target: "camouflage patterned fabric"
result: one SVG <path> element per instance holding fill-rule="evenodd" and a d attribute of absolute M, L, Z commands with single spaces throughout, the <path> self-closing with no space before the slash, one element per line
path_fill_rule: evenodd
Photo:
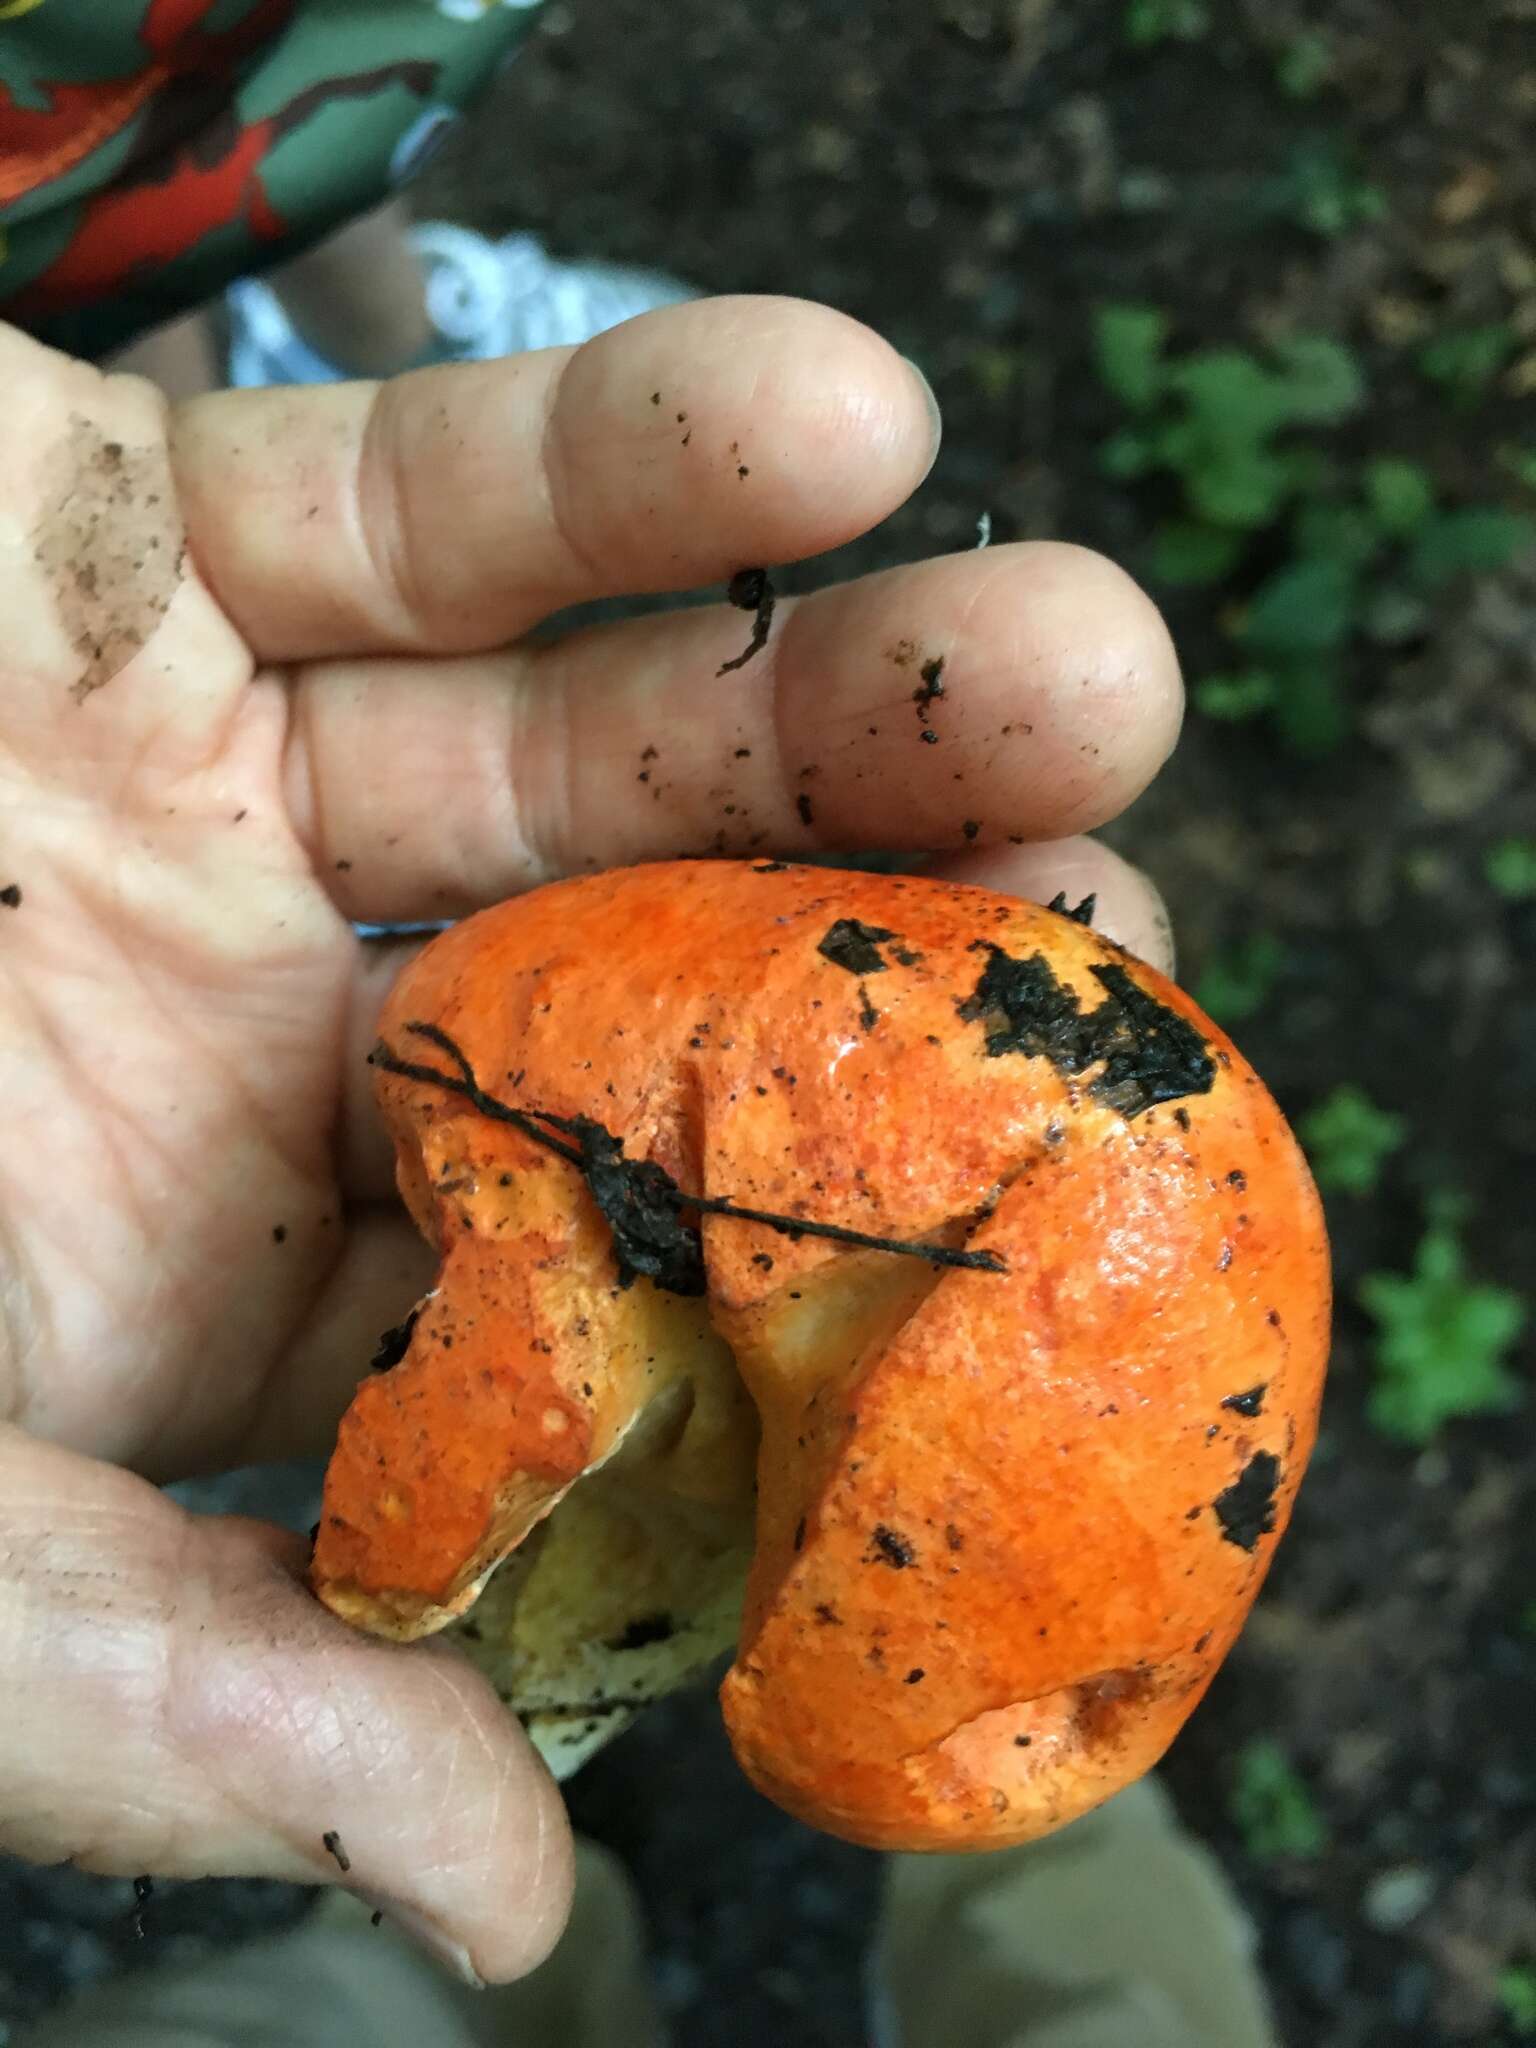
<path fill-rule="evenodd" d="M 97 358 L 176 314 L 214 297 L 232 280 L 291 256 L 371 206 L 418 168 L 447 127 L 523 39 L 539 0 L 0 0 L 0 316 L 75 354 Z"/>

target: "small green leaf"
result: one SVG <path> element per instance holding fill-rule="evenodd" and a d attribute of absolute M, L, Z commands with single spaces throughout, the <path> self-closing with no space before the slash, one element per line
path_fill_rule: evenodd
<path fill-rule="evenodd" d="M 1287 952 L 1277 936 L 1262 931 L 1250 935 L 1217 952 L 1206 965 L 1193 990 L 1196 1002 L 1210 1017 L 1223 1026 L 1239 1023 L 1258 1013 L 1269 998 L 1287 962 Z"/>
<path fill-rule="evenodd" d="M 1497 1991 L 1506 2021 L 1519 2038 L 1536 2037 L 1536 1964 L 1526 1964 L 1505 1969 L 1497 1979 Z"/>
<path fill-rule="evenodd" d="M 1356 621 L 1358 588 L 1354 572 L 1342 561 L 1320 557 L 1296 561 L 1275 572 L 1258 589 L 1249 606 L 1242 630 L 1243 643 L 1257 652 L 1287 659 L 1330 652 L 1345 643 Z"/>
<path fill-rule="evenodd" d="M 1251 719 L 1270 708 L 1275 699 L 1276 681 L 1272 675 L 1262 669 L 1210 677 L 1194 685 L 1193 700 L 1197 709 L 1205 716 L 1219 722 L 1238 722 Z"/>
<path fill-rule="evenodd" d="M 1288 751 L 1305 759 L 1317 759 L 1337 751 L 1349 737 L 1352 722 L 1343 680 L 1336 664 L 1322 655 L 1304 663 L 1290 662 L 1282 667 L 1271 719 Z"/>
<path fill-rule="evenodd" d="M 1363 374 L 1355 354 L 1340 342 L 1323 335 L 1301 335 L 1276 339 L 1272 351 L 1282 367 L 1282 384 L 1291 421 L 1310 424 L 1336 424 L 1357 411 L 1366 393 Z"/>
<path fill-rule="evenodd" d="M 1299 1134 L 1319 1185 L 1327 1191 L 1363 1195 L 1375 1192 L 1384 1160 L 1401 1147 L 1409 1132 L 1405 1118 L 1377 1107 L 1360 1087 L 1342 1083 L 1308 1113 L 1299 1126 Z"/>
<path fill-rule="evenodd" d="M 1170 587 L 1205 586 L 1220 582 L 1235 568 L 1245 550 L 1245 537 L 1192 521 L 1174 520 L 1161 523 L 1153 533 L 1145 571 L 1152 582 Z"/>
<path fill-rule="evenodd" d="M 1476 403 L 1516 348 L 1519 339 L 1512 323 L 1503 322 L 1446 331 L 1424 344 L 1416 359 L 1423 374 L 1443 387 L 1459 405 Z"/>
<path fill-rule="evenodd" d="M 1166 386 L 1164 354 L 1169 328 L 1168 316 L 1156 308 L 1134 305 L 1109 305 L 1100 308 L 1095 315 L 1093 335 L 1095 361 L 1101 381 L 1133 413 L 1151 409 Z"/>
<path fill-rule="evenodd" d="M 1119 481 L 1133 481 L 1145 476 L 1158 466 L 1159 456 L 1156 442 L 1143 431 L 1127 427 L 1106 440 L 1099 447 L 1099 466 L 1103 474 Z"/>
<path fill-rule="evenodd" d="M 1407 537 L 1419 530 L 1435 508 L 1436 495 L 1433 480 L 1423 466 L 1402 459 L 1383 458 L 1367 463 L 1364 480 L 1367 501 L 1377 524 L 1383 532 L 1394 537 Z"/>
<path fill-rule="evenodd" d="M 1192 351 L 1172 369 L 1169 381 L 1187 401 L 1191 417 L 1215 440 L 1258 444 L 1297 416 L 1289 386 L 1248 352 L 1234 349 Z"/>
<path fill-rule="evenodd" d="M 1527 488 L 1536 491 L 1536 448 L 1524 449 L 1509 444 L 1498 450 L 1497 458 L 1501 466 Z"/>
<path fill-rule="evenodd" d="M 1276 64 L 1276 79 L 1283 93 L 1294 99 L 1303 100 L 1314 98 L 1331 77 L 1333 70 L 1333 51 L 1328 37 L 1320 31 L 1304 31 L 1291 39 L 1281 51 Z"/>
<path fill-rule="evenodd" d="M 1293 528 L 1296 549 L 1299 555 L 1323 557 L 1341 562 L 1355 569 L 1363 568 L 1378 552 L 1382 543 L 1377 527 L 1361 507 L 1351 503 L 1325 501 L 1305 503 L 1298 509 Z"/>
<path fill-rule="evenodd" d="M 1511 837 L 1503 840 L 1486 854 L 1483 869 L 1486 880 L 1496 892 L 1510 901 L 1521 902 L 1536 899 L 1536 839 Z"/>
<path fill-rule="evenodd" d="M 1301 226 L 1324 238 L 1337 238 L 1355 227 L 1381 218 L 1386 210 L 1385 194 L 1360 174 L 1349 155 L 1331 140 L 1314 138 L 1299 144 L 1293 152 L 1286 173 L 1272 186 L 1273 196 L 1280 209 Z"/>
<path fill-rule="evenodd" d="M 1185 472 L 1185 486 L 1191 510 L 1213 526 L 1253 532 L 1273 524 L 1292 494 L 1292 471 L 1285 459 L 1255 444 L 1210 444 L 1196 465 Z"/>
<path fill-rule="evenodd" d="M 1257 1862 L 1316 1858 L 1328 1847 L 1328 1830 L 1312 1794 L 1283 1749 L 1273 1738 L 1257 1737 L 1246 1742 L 1237 1756 L 1228 1808 L 1250 1856 Z"/>
<path fill-rule="evenodd" d="M 1126 41 L 1134 47 L 1150 47 L 1167 40 L 1198 41 L 1208 33 L 1211 25 L 1209 10 L 1204 0 L 1128 0 L 1124 16 L 1123 30 Z"/>
<path fill-rule="evenodd" d="M 1465 506 L 1434 514 L 1421 527 L 1404 569 L 1412 584 L 1433 592 L 1458 575 L 1494 573 L 1536 540 L 1536 522 L 1497 507 Z"/>
<path fill-rule="evenodd" d="M 1457 1220 L 1444 1211 L 1433 1219 L 1419 1242 L 1411 1274 L 1370 1273 L 1361 1281 L 1356 1298 L 1378 1326 L 1374 1347 L 1375 1380 L 1368 1404 L 1369 1419 L 1380 1432 L 1415 1447 L 1430 1443 L 1446 1422 L 1457 1418 L 1508 1412 L 1522 1400 L 1522 1386 L 1502 1364 L 1526 1323 L 1526 1303 L 1513 1292 L 1469 1279 Z"/>

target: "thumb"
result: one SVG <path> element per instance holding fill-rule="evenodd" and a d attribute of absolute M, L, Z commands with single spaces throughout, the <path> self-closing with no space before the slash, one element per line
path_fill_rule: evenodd
<path fill-rule="evenodd" d="M 572 1878 L 569 1834 L 555 1786 L 488 1684 L 444 1646 L 393 1646 L 362 1636 L 324 1610 L 303 1586 L 304 1544 L 259 1521 L 191 1515 L 133 1475 L 0 1427 L 0 1847 L 37 1861 L 70 1860 L 103 1874 L 258 1875 L 306 1883 L 345 1882 L 473 1980 L 510 1981 L 543 1960 L 564 1924 Z"/>

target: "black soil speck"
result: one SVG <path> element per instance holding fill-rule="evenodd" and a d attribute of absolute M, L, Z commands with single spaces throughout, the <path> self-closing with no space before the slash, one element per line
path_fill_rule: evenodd
<path fill-rule="evenodd" d="M 723 663 L 716 673 L 720 676 L 741 669 L 768 643 L 776 597 L 767 568 L 753 567 L 735 572 L 727 588 L 727 600 L 733 607 L 753 613 L 753 624 L 748 644 L 741 654 Z M 748 472 L 743 468 L 739 473 L 744 477 Z"/>
<path fill-rule="evenodd" d="M 1077 906 L 1069 908 L 1065 892 L 1061 891 L 1046 906 L 1049 911 L 1065 916 L 1070 920 L 1090 927 L 1097 903 L 1096 893 L 1091 893 L 1084 897 Z"/>
<path fill-rule="evenodd" d="M 664 1611 L 650 1615 L 637 1617 L 629 1622 L 619 1636 L 608 1641 L 604 1647 L 613 1652 L 629 1652 L 670 1640 L 677 1631 L 673 1617 Z"/>
<path fill-rule="evenodd" d="M 399 1363 L 406 1355 L 420 1312 L 419 1307 L 412 1310 L 403 1322 L 384 1331 L 370 1363 L 370 1372 L 387 1371 Z"/>
<path fill-rule="evenodd" d="M 801 821 L 805 826 L 810 827 L 814 820 L 814 813 L 812 803 L 808 794 L 803 791 L 796 796 L 796 809 Z"/>
<path fill-rule="evenodd" d="M 862 977 L 887 970 L 889 964 L 878 950 L 880 945 L 896 937 L 891 929 L 869 926 L 856 919 L 839 919 L 832 924 L 818 944 L 817 951 L 832 963 L 855 975 Z"/>
<path fill-rule="evenodd" d="M 134 1901 L 128 1917 L 129 1931 L 135 1940 L 145 1939 L 144 1920 L 144 1909 L 153 1895 L 154 1885 L 152 1877 L 146 1874 L 132 1878 Z"/>
<path fill-rule="evenodd" d="M 351 1861 L 342 1844 L 339 1834 L 334 1830 L 328 1830 L 322 1836 L 322 1844 L 327 1853 L 334 1859 L 339 1869 L 344 1873 L 350 1872 Z"/>
<path fill-rule="evenodd" d="M 287 1225 L 280 1223 L 273 1226 L 271 1235 L 274 1244 L 281 1245 L 287 1240 Z"/>
<path fill-rule="evenodd" d="M 0 889 L 0 905 L 13 909 L 19 907 L 23 900 L 23 893 L 19 884 L 11 883 Z"/>
<path fill-rule="evenodd" d="M 895 1569 L 905 1569 L 916 1561 L 916 1551 L 910 1542 L 884 1524 L 879 1524 L 872 1533 L 871 1552 L 866 1561 L 884 1563 Z"/>
<path fill-rule="evenodd" d="M 1189 1022 L 1140 987 L 1122 965 L 1095 965 L 1090 971 L 1106 991 L 1104 1002 L 1084 1013 L 1077 993 L 1061 982 L 1041 952 L 1017 960 L 989 941 L 976 941 L 989 958 L 972 995 L 956 1005 L 962 1020 L 986 1022 L 985 1052 L 993 1058 L 1009 1054 L 1047 1058 L 1062 1076 L 1075 1077 L 1096 1066 L 1103 1067 L 1090 1091 L 1129 1117 L 1161 1102 L 1211 1090 L 1216 1070 L 1202 1039 Z"/>
<path fill-rule="evenodd" d="M 1273 1532 L 1275 1525 L 1275 1496 L 1280 1477 L 1280 1460 L 1268 1451 L 1256 1453 L 1243 1469 L 1236 1481 L 1215 1498 L 1213 1508 L 1221 1527 L 1224 1539 L 1247 1551 L 1254 1551 L 1261 1537 Z"/>
<path fill-rule="evenodd" d="M 1265 1395 L 1267 1391 L 1267 1383 L 1261 1383 L 1245 1391 L 1225 1397 L 1220 1404 L 1223 1409 L 1230 1410 L 1246 1417 L 1253 1418 L 1261 1414 Z"/>
<path fill-rule="evenodd" d="M 945 697 L 945 687 L 943 679 L 944 661 L 941 656 L 926 661 L 920 669 L 921 683 L 913 693 L 913 700 L 920 723 L 926 726 L 930 715 L 930 708 L 935 699 Z"/>

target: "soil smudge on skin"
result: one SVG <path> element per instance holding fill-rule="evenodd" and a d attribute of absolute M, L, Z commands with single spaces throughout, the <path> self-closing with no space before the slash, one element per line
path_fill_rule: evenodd
<path fill-rule="evenodd" d="M 80 672 L 69 687 L 78 704 L 112 680 L 153 636 L 182 579 L 186 543 L 164 445 L 131 445 L 107 436 L 96 422 L 76 413 L 56 454 L 57 486 L 34 534 L 34 557 L 48 581 L 64 631 L 81 662 Z"/>

